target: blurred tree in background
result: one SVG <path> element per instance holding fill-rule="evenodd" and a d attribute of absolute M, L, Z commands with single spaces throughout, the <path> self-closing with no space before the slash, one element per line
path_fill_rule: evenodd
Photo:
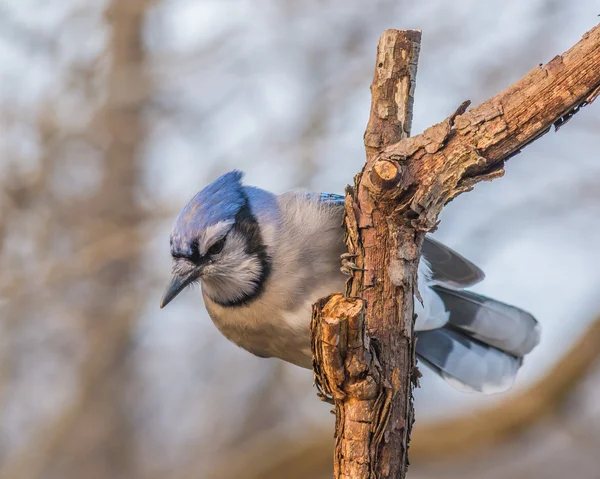
<path fill-rule="evenodd" d="M 158 311 L 159 296 L 170 271 L 168 233 L 177 211 L 197 190 L 227 168 L 245 169 L 248 182 L 278 192 L 295 187 L 340 192 L 364 162 L 362 136 L 368 115 L 370 82 L 377 38 L 386 27 L 423 29 L 413 128 L 415 133 L 447 116 L 463 100 L 481 101 L 567 48 L 597 22 L 595 2 L 509 1 L 412 2 L 408 0 L 364 2 L 330 1 L 163 0 L 89 1 L 0 0 L 0 474 L 1 478 L 158 478 L 191 479 L 330 477 L 332 416 L 315 397 L 311 374 L 281 363 L 252 357 L 222 339 L 204 312 L 199 294 L 189 291 L 166 311 Z M 531 310 L 544 326 L 542 344 L 531 357 L 513 394 L 483 398 L 458 393 L 426 373 L 417 396 L 417 426 L 410 478 L 455 477 L 598 477 L 600 434 L 600 368 L 594 363 L 600 344 L 597 322 L 600 251 L 599 110 L 593 107 L 583 111 L 557 135 L 550 135 L 523 151 L 521 160 L 507 165 L 507 177 L 456 200 L 444 213 L 437 236 L 484 267 L 489 277 L 476 290 Z M 441 424 L 460 445 L 451 451 L 430 438 L 441 438 Z M 522 404 L 533 404 L 530 415 L 517 412 Z M 571 277 L 567 285 L 556 277 Z"/>

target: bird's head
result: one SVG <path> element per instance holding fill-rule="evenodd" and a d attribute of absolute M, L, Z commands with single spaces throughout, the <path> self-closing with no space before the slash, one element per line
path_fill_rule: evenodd
<path fill-rule="evenodd" d="M 194 196 L 178 215 L 170 239 L 173 267 L 172 276 L 161 301 L 161 309 L 173 300 L 186 286 L 200 281 L 205 295 L 221 306 L 238 306 L 254 299 L 261 293 L 270 270 L 270 259 L 261 232 L 258 220 L 251 207 L 253 198 L 257 196 L 259 204 L 264 203 L 263 195 L 270 195 L 257 189 L 243 186 L 241 182 L 243 174 L 239 171 L 231 171 L 218 178 Z"/>

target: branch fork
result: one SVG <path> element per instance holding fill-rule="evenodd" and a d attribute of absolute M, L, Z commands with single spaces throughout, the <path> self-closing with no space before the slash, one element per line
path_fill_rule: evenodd
<path fill-rule="evenodd" d="M 335 404 L 336 417 L 334 477 L 347 479 L 404 478 L 408 467 L 408 447 L 413 420 L 412 389 L 419 377 L 415 362 L 415 348 L 413 300 L 418 297 L 417 274 L 421 246 L 425 233 L 435 229 L 441 209 L 457 195 L 473 188 L 476 183 L 503 176 L 505 161 L 550 130 L 553 124 L 557 130 L 600 95 L 600 25 L 585 34 L 579 43 L 547 64 L 535 68 L 520 80 L 487 101 L 467 111 L 470 102 L 464 102 L 451 116 L 409 139 L 417 64 L 421 35 L 419 31 L 386 30 L 379 41 L 374 79 L 371 86 L 372 100 L 369 122 L 364 137 L 367 156 L 365 165 L 346 192 L 344 224 L 348 249 L 362 270 L 354 270 L 346 285 L 346 295 L 334 294 L 314 304 L 312 324 L 315 380 L 320 396 Z"/>

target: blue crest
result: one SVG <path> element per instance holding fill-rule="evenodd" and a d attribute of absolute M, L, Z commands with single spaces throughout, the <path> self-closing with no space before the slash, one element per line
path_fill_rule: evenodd
<path fill-rule="evenodd" d="M 183 254 L 189 251 L 192 243 L 200 232 L 210 226 L 223 221 L 233 221 L 236 215 L 243 206 L 247 200 L 242 183 L 243 171 L 233 170 L 223 175 L 208 185 L 193 197 L 181 211 L 176 220 L 171 237 L 172 245 L 172 250 Z"/>

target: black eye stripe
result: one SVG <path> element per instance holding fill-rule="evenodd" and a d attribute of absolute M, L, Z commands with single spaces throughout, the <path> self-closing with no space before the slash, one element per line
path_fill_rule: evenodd
<path fill-rule="evenodd" d="M 198 262 L 200 260 L 199 245 L 198 240 L 194 240 L 191 244 L 191 254 L 189 258 L 190 260 L 194 262 Z"/>
<path fill-rule="evenodd" d="M 193 241 L 190 245 L 189 251 L 185 253 L 174 251 L 170 253 L 174 259 L 182 259 L 184 258 L 198 265 L 208 260 L 208 257 L 216 255 L 222 252 L 226 242 L 227 236 L 225 236 L 210 246 L 204 255 L 201 255 L 199 249 L 199 244 L 198 240 Z"/>

